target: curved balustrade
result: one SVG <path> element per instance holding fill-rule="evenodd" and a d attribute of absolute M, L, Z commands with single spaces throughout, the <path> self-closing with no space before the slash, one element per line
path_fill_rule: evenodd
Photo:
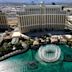
<path fill-rule="evenodd" d="M 41 60 L 45 61 L 46 62 L 52 62 L 56 61 L 60 58 L 61 54 L 61 51 L 59 47 L 55 45 L 48 45 L 43 48 L 42 45 L 39 49 L 38 54 Z"/>

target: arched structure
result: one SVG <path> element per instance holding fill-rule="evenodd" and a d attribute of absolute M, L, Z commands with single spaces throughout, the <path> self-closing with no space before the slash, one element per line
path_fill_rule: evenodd
<path fill-rule="evenodd" d="M 38 55 L 42 61 L 47 62 L 54 62 L 58 60 L 60 58 L 61 54 L 61 50 L 58 46 L 54 45 L 50 44 L 52 45 L 41 46 L 38 51 Z"/>

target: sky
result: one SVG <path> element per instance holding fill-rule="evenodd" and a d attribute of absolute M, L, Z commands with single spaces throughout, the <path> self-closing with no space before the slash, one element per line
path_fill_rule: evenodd
<path fill-rule="evenodd" d="M 41 3 L 39 2 L 44 1 L 46 3 L 56 2 L 57 4 L 57 2 L 62 3 L 72 3 L 72 0 L 0 0 L 0 4 L 2 2 L 14 2 L 25 3 L 23 2 L 27 3 L 31 3 L 33 1 L 36 3 Z"/>

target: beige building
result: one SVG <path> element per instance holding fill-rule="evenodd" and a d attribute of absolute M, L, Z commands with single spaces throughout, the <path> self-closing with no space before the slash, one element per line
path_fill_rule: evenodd
<path fill-rule="evenodd" d="M 16 27 L 18 22 L 17 18 L 7 18 L 8 25 L 11 27 Z"/>
<path fill-rule="evenodd" d="M 6 20 L 5 12 L 4 14 L 1 10 L 0 12 L 0 29 L 4 29 L 2 28 L 6 29 L 8 27 L 7 22 L 7 18 Z"/>
<path fill-rule="evenodd" d="M 56 30 L 63 30 L 65 27 L 65 22 L 66 12 L 62 10 L 62 6 L 60 5 L 48 5 L 40 4 L 38 5 L 24 5 L 22 10 L 17 12 L 18 16 L 18 25 L 21 32 L 24 33 L 34 29 L 41 29 Z"/>

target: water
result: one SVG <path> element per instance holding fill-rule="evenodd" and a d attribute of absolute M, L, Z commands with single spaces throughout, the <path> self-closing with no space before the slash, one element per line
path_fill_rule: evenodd
<path fill-rule="evenodd" d="M 55 66 L 55 65 L 52 65 L 52 67 L 49 68 L 47 65 L 42 65 L 42 64 L 39 64 L 37 65 L 38 67 L 37 69 L 34 69 L 32 70 L 28 68 L 28 62 L 30 62 L 30 61 L 35 61 L 34 57 L 34 58 L 31 50 L 29 50 L 26 53 L 21 54 L 11 57 L 5 60 L 0 62 L 0 72 L 40 72 L 41 71 L 41 72 L 59 72 L 58 68 L 57 68 L 57 66 L 56 66 L 56 69 L 53 69 L 53 66 Z M 63 60 L 62 65 L 60 70 L 61 70 L 60 72 L 72 72 L 72 62 L 64 62 Z M 71 54 L 71 50 L 68 47 L 66 47 L 64 45 L 60 45 L 60 47 L 63 50 L 63 52 Z M 58 70 L 58 71 L 57 71 Z"/>

